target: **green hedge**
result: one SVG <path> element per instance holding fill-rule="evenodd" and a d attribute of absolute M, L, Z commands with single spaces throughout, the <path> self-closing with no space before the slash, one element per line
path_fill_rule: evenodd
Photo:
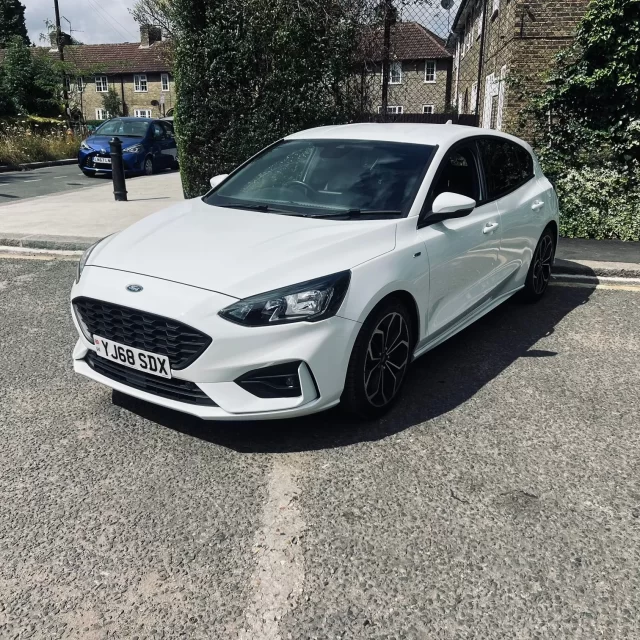
<path fill-rule="evenodd" d="M 640 169 L 630 173 L 613 167 L 586 167 L 578 169 L 571 169 L 563 176 L 557 179 L 555 183 L 560 205 L 560 234 L 566 237 L 589 238 L 601 239 L 612 238 L 628 241 L 640 241 Z"/>

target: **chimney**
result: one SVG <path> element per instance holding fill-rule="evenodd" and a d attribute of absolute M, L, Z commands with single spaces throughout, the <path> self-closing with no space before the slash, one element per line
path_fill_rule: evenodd
<path fill-rule="evenodd" d="M 162 31 L 161 27 L 153 25 L 145 24 L 140 26 L 140 48 L 147 48 L 154 44 L 154 43 L 162 41 Z"/>
<path fill-rule="evenodd" d="M 51 47 L 51 51 L 58 51 L 57 38 L 57 33 L 55 29 L 49 32 L 49 36 Z M 60 31 L 60 40 L 63 47 L 72 45 L 72 39 L 70 35 Z"/>

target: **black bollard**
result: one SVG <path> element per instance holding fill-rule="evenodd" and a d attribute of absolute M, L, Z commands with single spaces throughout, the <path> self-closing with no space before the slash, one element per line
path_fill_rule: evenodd
<path fill-rule="evenodd" d="M 117 137 L 115 137 L 110 140 L 110 153 L 111 159 L 112 177 L 114 189 L 114 196 L 116 201 L 127 201 L 127 194 L 123 161 L 122 148 L 122 141 Z"/>

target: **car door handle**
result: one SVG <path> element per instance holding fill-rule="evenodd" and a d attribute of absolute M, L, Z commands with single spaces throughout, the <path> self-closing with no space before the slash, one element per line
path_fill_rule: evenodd
<path fill-rule="evenodd" d="M 493 223 L 488 223 L 484 226 L 483 230 L 483 234 L 489 234 L 496 230 L 499 226 L 499 222 L 491 222 Z"/>
<path fill-rule="evenodd" d="M 544 207 L 544 202 L 540 200 L 537 200 L 532 203 L 531 208 L 533 211 L 537 211 Z"/>

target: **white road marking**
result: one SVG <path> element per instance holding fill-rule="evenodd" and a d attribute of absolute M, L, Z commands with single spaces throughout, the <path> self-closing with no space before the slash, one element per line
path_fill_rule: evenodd
<path fill-rule="evenodd" d="M 640 278 L 616 276 L 594 276 L 571 274 L 557 274 L 553 276 L 555 281 L 561 281 L 565 279 L 587 282 L 605 282 L 640 283 Z"/>
<path fill-rule="evenodd" d="M 640 284 L 630 284 L 626 285 L 622 284 L 593 283 L 581 282 L 571 282 L 553 281 L 548 284 L 555 286 L 561 286 L 573 288 L 585 288 L 605 290 L 612 290 L 627 291 L 640 292 Z"/>
<path fill-rule="evenodd" d="M 41 179 L 30 179 L 28 180 L 23 180 L 23 183 L 34 182 L 43 180 Z"/>
<path fill-rule="evenodd" d="M 262 527 L 256 533 L 253 549 L 256 559 L 256 566 L 250 582 L 252 594 L 245 616 L 245 626 L 239 635 L 239 640 L 283 640 L 279 627 L 281 618 L 296 607 L 302 594 L 304 581 L 304 558 L 301 538 L 305 530 L 305 525 L 300 512 L 298 479 L 301 474 L 301 460 L 298 454 L 275 456 L 268 480 L 268 493 L 262 516 Z"/>
<path fill-rule="evenodd" d="M 66 176 L 58 176 L 54 177 L 54 179 L 64 179 L 68 177 Z"/>
<path fill-rule="evenodd" d="M 8 246 L 0 245 L 0 258 L 41 259 L 53 259 L 57 258 L 66 259 L 71 259 L 75 260 L 82 255 L 83 251 L 65 250 L 57 250 Z"/>

